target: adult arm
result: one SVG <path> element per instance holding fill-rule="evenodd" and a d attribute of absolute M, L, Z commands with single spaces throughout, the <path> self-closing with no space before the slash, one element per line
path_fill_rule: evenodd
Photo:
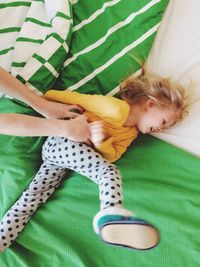
<path fill-rule="evenodd" d="M 45 117 L 50 118 L 57 118 L 74 117 L 79 116 L 75 113 L 71 112 L 71 109 L 75 108 L 79 110 L 82 113 L 83 109 L 76 105 L 68 105 L 60 103 L 56 103 L 48 100 L 38 95 L 29 89 L 17 79 L 11 75 L 5 70 L 2 68 L 0 68 L 0 91 L 27 104 Z"/>
<path fill-rule="evenodd" d="M 25 115 L 19 114 L 0 114 L 0 134 L 20 136 L 59 136 L 66 137 L 72 140 L 82 142 L 88 142 L 90 135 L 87 121 L 84 115 L 80 115 L 77 118 L 65 121 L 56 119 L 48 119 Z"/>

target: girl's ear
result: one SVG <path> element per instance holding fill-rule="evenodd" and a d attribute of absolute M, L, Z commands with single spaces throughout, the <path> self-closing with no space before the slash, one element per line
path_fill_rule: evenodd
<path fill-rule="evenodd" d="M 155 103 L 152 99 L 148 99 L 145 103 L 145 110 L 148 111 L 155 105 Z"/>

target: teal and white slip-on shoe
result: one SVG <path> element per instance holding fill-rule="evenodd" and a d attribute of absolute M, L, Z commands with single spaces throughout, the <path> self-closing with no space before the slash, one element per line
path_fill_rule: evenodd
<path fill-rule="evenodd" d="M 146 250 L 154 248 L 159 242 L 159 233 L 155 226 L 141 219 L 137 218 L 133 216 L 127 216 L 121 215 L 114 213 L 116 214 L 110 214 L 103 215 L 97 214 L 98 219 L 96 220 L 99 230 L 99 234 L 102 240 L 106 243 L 111 245 L 124 247 L 132 249 L 141 250 Z M 120 208 L 121 211 L 129 212 L 124 209 Z M 124 212 L 119 212 L 122 213 Z"/>
<path fill-rule="evenodd" d="M 155 247 L 159 242 L 159 234 L 158 230 L 154 226 L 147 222 L 143 220 L 139 219 L 135 217 L 126 217 L 118 215 L 106 215 L 101 218 L 99 222 L 100 228 L 100 235 L 102 240 L 107 243 L 112 245 L 125 247 L 140 250 L 147 250 Z"/>

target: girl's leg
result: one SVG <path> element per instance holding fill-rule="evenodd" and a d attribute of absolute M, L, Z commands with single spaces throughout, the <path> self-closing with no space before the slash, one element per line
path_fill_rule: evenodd
<path fill-rule="evenodd" d="M 67 168 L 75 171 L 83 175 L 89 177 L 93 181 L 98 184 L 99 188 L 100 200 L 100 205 L 101 209 L 117 206 L 121 206 L 123 200 L 121 175 L 117 167 L 106 160 L 98 153 L 94 149 L 89 146 L 85 144 L 76 142 L 60 137 L 49 137 L 46 142 L 43 148 L 43 156 L 46 161 L 50 163 L 55 164 L 61 167 Z"/>
<path fill-rule="evenodd" d="M 40 168 L 40 169 L 34 178 L 30 183 L 28 187 L 21 196 L 5 215 L 2 220 L 0 224 L 0 252 L 4 251 L 8 247 L 9 247 L 23 229 L 29 220 L 32 214 L 34 213 L 41 203 L 44 203 L 52 194 L 59 185 L 66 172 L 66 169 L 47 163 L 43 163 Z"/>
<path fill-rule="evenodd" d="M 81 174 L 86 176 L 99 185 L 100 197 L 100 204 L 101 210 L 95 217 L 93 222 L 94 229 L 96 233 L 100 233 L 102 240 L 110 244 L 142 250 L 152 248 L 158 244 L 159 239 L 159 235 L 157 230 L 154 226 L 143 220 L 133 217 L 131 212 L 122 208 L 122 202 L 123 200 L 122 195 L 121 176 L 116 166 L 110 163 L 102 157 L 99 153 L 95 152 L 92 148 L 84 144 L 72 141 L 64 138 L 56 137 L 49 137 L 43 148 L 43 156 L 47 162 L 56 164 L 62 167 L 71 169 Z"/>

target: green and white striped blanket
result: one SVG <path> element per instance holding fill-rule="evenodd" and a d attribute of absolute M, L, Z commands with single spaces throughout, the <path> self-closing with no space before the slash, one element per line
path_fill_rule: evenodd
<path fill-rule="evenodd" d="M 167 0 L 147 0 L 137 1 L 123 0 L 100 1 L 39 0 L 33 0 L 19 1 L 7 0 L 0 3 L 0 65 L 16 76 L 30 88 L 34 90 L 39 90 L 43 92 L 52 87 L 58 76 L 62 67 L 63 69 L 57 87 L 75 90 L 91 91 L 98 90 L 102 93 L 116 93 L 119 81 L 139 67 L 130 55 L 133 53 L 141 59 L 145 59 L 151 46 L 153 38 L 158 28 L 161 18 L 163 7 L 166 6 Z"/>
<path fill-rule="evenodd" d="M 29 88 L 43 90 L 48 87 L 49 89 L 58 77 L 60 69 L 69 50 L 72 30 L 72 3 L 66 0 L 41 0 L 11 1 L 6 1 L 0 2 L 0 58 L 1 66 L 10 71 L 12 75 L 16 76 L 22 81 L 27 84 Z"/>

